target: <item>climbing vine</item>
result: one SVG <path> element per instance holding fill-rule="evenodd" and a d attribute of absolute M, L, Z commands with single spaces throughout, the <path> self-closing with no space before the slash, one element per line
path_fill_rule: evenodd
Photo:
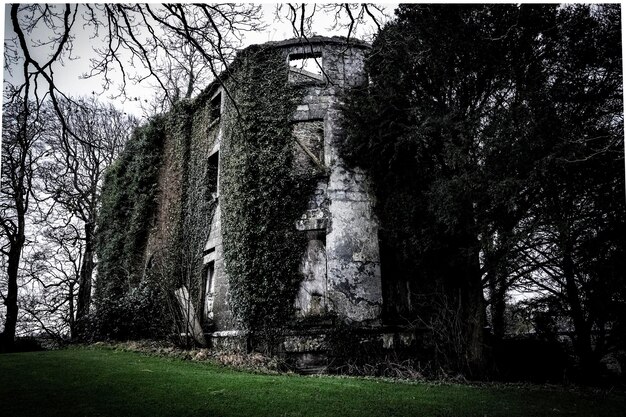
<path fill-rule="evenodd" d="M 136 130 L 119 158 L 109 169 L 105 177 L 101 199 L 102 203 L 97 222 L 97 237 L 98 271 L 95 289 L 95 297 L 96 313 L 93 318 L 94 330 L 98 336 L 124 338 L 139 336 L 146 332 L 158 334 L 160 324 L 159 315 L 155 314 L 161 297 L 157 290 L 141 283 L 143 268 L 143 258 L 146 241 L 153 217 L 157 194 L 157 181 L 162 154 L 163 142 L 163 120 L 158 117 L 145 126 Z"/>
<path fill-rule="evenodd" d="M 169 114 L 157 119 L 136 132 L 120 159 L 111 169 L 105 181 L 99 227 L 101 231 L 98 247 L 100 261 L 96 297 L 98 334 L 118 338 L 141 337 L 164 337 L 169 331 L 181 334 L 187 331 L 184 323 L 176 329 L 173 324 L 181 324 L 180 305 L 173 294 L 180 288 L 185 287 L 191 296 L 190 308 L 200 311 L 202 304 L 202 287 L 203 249 L 208 238 L 217 202 L 210 185 L 208 155 L 217 140 L 218 129 L 208 90 L 194 100 L 178 102 Z M 299 267 L 306 243 L 306 236 L 295 229 L 295 222 L 305 210 L 317 179 L 306 170 L 296 169 L 294 162 L 295 143 L 292 132 L 292 115 L 303 91 L 288 82 L 284 56 L 277 51 L 251 47 L 241 53 L 231 68 L 230 94 L 221 117 L 224 129 L 221 147 L 220 199 L 222 216 L 221 225 L 225 266 L 229 281 L 229 305 L 242 328 L 265 337 L 270 329 L 279 329 L 292 314 L 293 303 L 301 280 Z M 157 211 L 157 189 L 160 194 Z"/>
<path fill-rule="evenodd" d="M 242 326 L 258 335 L 267 335 L 269 330 L 279 328 L 290 316 L 301 278 L 299 267 L 306 242 L 303 234 L 295 230 L 295 221 L 305 210 L 314 185 L 313 179 L 298 174 L 293 165 L 294 149 L 291 120 L 296 105 L 302 94 L 296 86 L 288 83 L 284 56 L 275 51 L 257 47 L 248 49 L 239 55 L 240 62 L 234 76 L 238 82 L 234 91 L 237 109 L 231 104 L 228 108 L 227 130 L 222 143 L 221 200 L 224 258 L 228 276 L 232 310 Z"/>
<path fill-rule="evenodd" d="M 138 337 L 162 338 L 172 332 L 179 334 L 185 333 L 187 324 L 182 322 L 180 307 L 175 297 L 175 291 L 184 286 L 192 296 L 193 307 L 197 312 L 201 305 L 202 253 L 209 231 L 216 204 L 208 190 L 207 175 L 207 153 L 217 138 L 215 125 L 210 129 L 207 101 L 208 96 L 205 92 L 194 100 L 178 102 L 168 114 L 153 121 L 136 132 L 120 158 L 110 170 L 105 180 L 99 227 L 101 231 L 98 248 L 100 261 L 96 297 L 97 313 L 94 320 L 96 334 L 101 337 L 111 337 L 119 339 Z M 148 238 L 153 235 L 158 236 L 150 243 Z M 166 170 L 159 170 L 162 164 L 166 165 Z"/>
<path fill-rule="evenodd" d="M 170 280 L 170 292 L 183 287 L 190 293 L 190 303 L 184 306 L 188 311 L 175 322 L 179 326 L 177 334 L 186 333 L 190 323 L 186 322 L 192 309 L 199 314 L 202 310 L 204 304 L 202 289 L 205 285 L 203 274 L 203 249 L 208 239 L 214 214 L 218 203 L 211 194 L 211 182 L 207 157 L 217 138 L 217 125 L 212 123 L 208 101 L 209 96 L 206 91 L 194 100 L 179 103 L 169 117 L 170 126 L 169 130 L 180 143 L 176 151 L 175 159 L 179 162 L 181 169 L 181 182 L 177 216 L 178 222 L 176 231 L 172 235 L 165 256 L 171 260 L 160 274 L 160 282 Z M 181 308 L 177 303 L 176 308 Z"/>

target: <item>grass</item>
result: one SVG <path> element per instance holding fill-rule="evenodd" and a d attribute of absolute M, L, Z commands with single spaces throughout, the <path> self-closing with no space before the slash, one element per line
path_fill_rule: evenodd
<path fill-rule="evenodd" d="M 360 416 L 546 416 L 626 416 L 626 397 L 615 394 L 594 394 L 552 389 L 528 389 L 501 386 L 479 387 L 468 386 L 397 383 L 353 378 L 309 377 L 290 375 L 263 375 L 241 372 L 209 364 L 146 356 L 138 353 L 101 349 L 69 349 L 56 351 L 8 354 L 0 355 L 0 414 L 4 416 L 204 416 Z"/>

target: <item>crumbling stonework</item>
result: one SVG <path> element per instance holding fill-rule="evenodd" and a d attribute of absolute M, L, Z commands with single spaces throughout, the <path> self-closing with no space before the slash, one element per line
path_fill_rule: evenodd
<path fill-rule="evenodd" d="M 296 83 L 304 88 L 304 94 L 293 115 L 293 147 L 295 168 L 301 175 L 314 175 L 318 180 L 314 193 L 310 197 L 307 209 L 293 227 L 308 237 L 308 244 L 302 256 L 301 270 L 303 278 L 296 300 L 283 300 L 294 305 L 294 333 L 285 339 L 282 348 L 285 352 L 295 352 L 303 355 L 301 359 L 323 350 L 327 330 L 314 327 L 339 321 L 355 327 L 371 329 L 380 328 L 382 306 L 381 273 L 378 240 L 378 223 L 373 210 L 373 198 L 368 179 L 363 172 L 347 168 L 338 151 L 344 135 L 341 126 L 341 96 L 346 90 L 365 83 L 364 58 L 369 45 L 353 40 L 315 37 L 307 41 L 293 40 L 267 44 L 283 53 L 286 67 L 295 62 L 314 61 L 313 65 L 306 68 L 290 67 L 286 82 Z M 220 112 L 224 108 L 227 95 L 220 84 L 214 83 L 207 91 L 209 104 L 206 118 L 193 121 L 194 137 L 206 138 L 208 170 L 215 169 L 219 172 L 212 197 L 216 206 L 202 251 L 203 265 L 200 293 L 202 306 L 197 311 L 208 340 L 214 347 L 243 349 L 245 336 L 237 327 L 229 302 L 228 273 L 225 269 L 222 240 L 220 195 L 220 147 L 226 131 Z M 177 207 L 176 201 L 182 194 L 178 192 L 162 193 L 157 212 L 158 221 L 148 240 L 146 257 L 150 258 L 163 250 L 168 218 Z M 182 180 L 175 158 L 169 157 L 163 165 L 159 186 L 163 190 L 172 189 L 172 179 L 179 185 Z M 386 347 L 390 347 L 389 337 L 375 336 Z M 309 320 L 307 335 L 297 333 L 307 327 L 302 320 Z M 166 145 L 167 152 L 173 153 L 174 143 Z"/>
<path fill-rule="evenodd" d="M 377 236 L 377 222 L 373 213 L 371 195 L 364 174 L 346 169 L 338 153 L 338 145 L 343 133 L 340 126 L 339 97 L 343 90 L 363 83 L 365 79 L 363 65 L 367 45 L 360 43 L 347 44 L 339 39 L 316 38 L 303 45 L 300 41 L 284 41 L 273 45 L 284 53 L 287 66 L 292 57 L 316 59 L 322 67 L 321 76 L 304 76 L 302 70 L 292 69 L 287 82 L 302 83 L 306 89 L 302 100 L 293 116 L 294 151 L 297 169 L 304 171 L 324 171 L 327 177 L 319 182 L 315 194 L 310 198 L 309 209 L 293 227 L 309 235 L 309 243 L 301 265 L 304 278 L 295 304 L 297 315 L 304 317 L 334 314 L 346 321 L 365 324 L 375 324 L 380 315 L 382 301 Z M 234 330 L 228 303 L 228 286 L 221 253 L 220 211 L 219 205 L 205 249 L 205 263 L 215 262 L 212 317 L 217 331 Z M 220 95 L 220 88 L 213 94 Z"/>
<path fill-rule="evenodd" d="M 301 307 L 301 311 L 318 310 L 317 305 L 323 302 L 325 312 L 334 313 L 345 320 L 364 324 L 376 322 L 380 316 L 382 301 L 377 233 L 377 222 L 373 213 L 372 198 L 366 178 L 363 174 L 346 169 L 338 153 L 338 148 L 343 134 L 340 124 L 340 95 L 345 89 L 363 84 L 366 80 L 363 66 L 366 46 L 360 43 L 351 45 L 321 39 L 305 46 L 284 42 L 279 45 L 286 49 L 287 56 L 309 53 L 321 55 L 322 71 L 325 81 L 309 86 L 302 102 L 294 114 L 295 127 L 293 133 L 307 139 L 307 131 L 297 125 L 306 126 L 312 120 L 323 120 L 323 164 L 328 174 L 328 179 L 320 183 L 309 210 L 298 224 L 298 229 L 309 232 L 312 236 L 304 265 L 310 270 L 313 263 L 322 257 L 317 253 L 324 251 L 325 268 L 313 267 L 326 272 L 326 282 L 319 278 L 304 280 L 299 301 L 313 303 L 309 308 Z M 324 240 L 315 237 L 311 231 L 324 231 Z M 319 294 L 323 287 L 325 293 Z"/>

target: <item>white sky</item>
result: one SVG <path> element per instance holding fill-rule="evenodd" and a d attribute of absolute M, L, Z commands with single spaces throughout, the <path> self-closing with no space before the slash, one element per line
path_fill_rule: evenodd
<path fill-rule="evenodd" d="M 102 99 L 111 101 L 118 106 L 123 107 L 125 111 L 141 117 L 142 113 L 137 103 L 129 101 L 123 102 L 121 98 L 112 98 L 118 92 L 114 89 L 103 91 L 101 78 L 84 78 L 84 74 L 89 71 L 89 59 L 94 57 L 93 47 L 98 45 L 99 39 L 89 39 L 92 34 L 90 30 L 84 30 L 77 23 L 74 28 L 73 51 L 72 56 L 76 59 L 64 61 L 64 65 L 57 65 L 55 72 L 55 82 L 59 89 L 66 94 L 74 96 L 91 95 L 93 91 Z M 292 38 L 295 37 L 290 24 L 286 19 L 279 21 L 275 18 L 276 3 L 262 3 L 263 23 L 268 27 L 264 31 L 247 33 L 244 38 L 242 47 L 250 45 Z M 329 36 L 344 36 L 348 33 L 344 30 L 330 30 L 332 23 L 331 18 L 318 12 L 314 20 L 313 32 L 318 35 Z M 138 85 L 128 82 L 126 92 L 129 97 L 151 98 L 155 90 L 151 88 L 152 80 L 147 80 Z M 15 36 L 10 19 L 10 6 L 6 3 L 4 9 L 4 33 L 5 39 Z M 376 32 L 372 24 L 367 27 L 357 27 L 357 32 L 351 36 L 363 38 Z M 20 80 L 21 66 L 14 70 L 12 75 L 4 71 L 4 78 L 16 82 Z M 396 3 L 388 3 L 384 5 L 388 15 L 392 16 Z M 45 33 L 36 33 L 32 37 L 45 38 Z M 115 78 L 121 80 L 121 75 L 116 73 Z M 313 4 L 307 4 L 307 9 L 312 8 Z M 286 14 L 283 9 L 282 15 Z"/>
<path fill-rule="evenodd" d="M 82 75 L 89 70 L 89 59 L 94 57 L 92 48 L 98 43 L 98 39 L 90 39 L 91 32 L 80 30 L 80 25 L 75 25 L 76 35 L 74 42 L 73 55 L 77 58 L 71 61 L 67 61 L 64 66 L 58 66 L 55 72 L 56 82 L 61 91 L 73 96 L 90 95 L 94 92 L 99 95 L 100 99 L 107 99 L 124 108 L 128 112 L 141 116 L 142 113 L 136 102 L 130 102 L 122 103 L 121 99 L 111 99 L 116 92 L 113 88 L 103 92 L 101 85 L 102 80 L 97 78 L 85 79 Z M 250 45 L 286 39 L 294 37 L 290 24 L 286 19 L 279 21 L 275 18 L 276 3 L 261 2 L 263 11 L 263 22 L 267 27 L 265 31 L 248 33 L 243 40 L 243 47 Z M 318 35 L 329 36 L 344 36 L 348 34 L 346 30 L 329 30 L 332 23 L 330 17 L 318 12 L 314 20 L 313 32 Z M 138 97 L 149 99 L 153 95 L 155 90 L 151 86 L 152 80 L 147 80 L 138 85 L 128 83 L 126 92 L 128 97 Z M 5 8 L 0 8 L 0 14 L 5 13 L 3 20 L 5 38 L 14 36 L 9 14 L 9 5 L 5 3 Z M 375 28 L 373 24 L 366 27 L 357 28 L 356 37 L 365 38 L 375 32 Z M 398 3 L 382 3 L 388 16 L 392 16 L 394 10 Z M 4 78 L 15 81 L 21 69 L 17 68 L 12 77 L 4 71 Z M 592 0 L 587 3 L 613 3 L 618 1 L 613 0 L 603 1 Z M 533 0 L 524 3 L 556 3 L 553 1 Z M 308 3 L 307 10 L 313 7 L 314 3 Z M 472 1 L 462 0 L 458 3 L 467 3 Z M 487 1 L 484 3 L 492 3 L 495 1 Z M 441 1 L 431 1 L 436 4 Z M 122 78 L 117 74 L 118 79 Z"/>
<path fill-rule="evenodd" d="M 84 79 L 80 76 L 89 70 L 89 57 L 93 56 L 92 48 L 97 40 L 90 39 L 86 33 L 74 40 L 74 53 L 79 59 L 69 62 L 63 67 L 59 67 L 55 74 L 59 88 L 71 96 L 90 95 L 92 91 L 96 92 L 101 99 L 105 100 L 113 94 L 112 90 L 102 92 L 100 79 Z M 293 34 L 288 21 L 277 21 L 274 14 L 276 3 L 262 3 L 264 20 L 268 27 L 262 32 L 249 34 L 244 40 L 244 46 L 252 44 L 291 38 Z M 329 18 L 317 13 L 315 21 L 314 32 L 319 35 L 331 36 L 336 35 L 346 35 L 345 30 L 338 33 L 328 30 L 331 23 Z M 149 99 L 153 96 L 155 90 L 150 88 L 150 82 L 146 81 L 140 85 L 129 85 L 127 90 L 128 96 L 134 96 Z M 129 102 L 123 103 L 120 99 L 110 100 L 118 107 L 123 107 L 125 111 L 141 117 L 142 112 L 136 102 Z M 5 38 L 14 35 L 8 14 L 8 4 L 4 8 L 0 7 L 0 20 L 4 25 Z M 394 10 L 398 3 L 383 3 L 388 16 L 392 16 Z M 587 0 L 586 3 L 620 3 L 619 0 Z M 556 1 L 530 0 L 523 3 L 570 3 L 573 1 L 554 2 Z M 623 56 L 626 56 L 626 45 L 624 32 L 622 29 L 622 44 Z M 626 19 L 626 8 L 622 7 L 622 28 Z M 475 2 L 474 0 L 460 0 L 456 3 L 468 3 Z M 364 37 L 363 31 L 356 32 L 356 37 Z M 623 60 L 623 70 L 626 75 L 626 60 Z M 371 25 L 366 32 L 374 33 L 374 29 Z M 443 3 L 436 0 L 428 2 L 437 3 Z M 493 3 L 498 1 L 485 1 L 485 3 Z M 624 101 L 624 110 L 626 113 L 626 101 Z M 4 77 L 10 79 L 5 71 Z M 626 145 L 624 151 L 626 158 Z M 306 6 L 311 7 L 313 3 Z M 14 74 L 19 72 L 19 68 Z"/>

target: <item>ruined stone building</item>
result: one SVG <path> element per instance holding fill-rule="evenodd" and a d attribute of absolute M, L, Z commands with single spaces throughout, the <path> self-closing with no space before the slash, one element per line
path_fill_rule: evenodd
<path fill-rule="evenodd" d="M 308 237 L 308 246 L 302 256 L 301 271 L 304 277 L 294 304 L 296 319 L 305 319 L 283 339 L 281 349 L 288 355 L 294 355 L 298 361 L 310 362 L 323 353 L 329 325 L 323 318 L 330 315 L 362 332 L 385 349 L 400 343 L 411 343 L 408 336 L 385 328 L 381 321 L 383 302 L 377 220 L 373 210 L 374 201 L 365 174 L 346 168 L 338 150 L 342 135 L 340 123 L 340 98 L 345 90 L 365 83 L 364 60 L 369 46 L 363 42 L 338 38 L 313 37 L 304 43 L 300 40 L 289 40 L 267 44 L 282 53 L 289 70 L 289 82 L 304 86 L 305 92 L 292 117 L 295 160 L 303 165 L 315 162 L 324 165 L 327 174 L 318 181 L 307 209 L 292 226 Z M 232 348 L 243 345 L 245 337 L 234 319 L 229 302 L 229 284 L 223 255 L 222 214 L 220 200 L 221 157 L 220 148 L 226 133 L 220 113 L 225 109 L 228 92 L 218 83 L 213 83 L 206 92 L 210 101 L 210 110 L 200 146 L 210 168 L 218 173 L 213 178 L 212 192 L 216 207 L 203 249 L 203 271 L 200 308 L 192 313 L 197 332 L 204 328 L 205 343 L 215 347 Z M 159 244 L 167 232 L 168 208 L 176 204 L 177 193 L 162 192 L 158 203 L 157 224 L 162 225 L 150 231 L 146 252 L 147 259 L 158 256 Z M 176 166 L 166 156 L 159 179 L 159 187 L 164 190 L 177 188 Z M 170 138 L 165 141 L 164 154 L 172 153 L 177 144 Z M 187 292 L 182 291 L 178 294 L 184 305 Z M 207 330 L 205 324 L 211 322 L 211 328 Z"/>

